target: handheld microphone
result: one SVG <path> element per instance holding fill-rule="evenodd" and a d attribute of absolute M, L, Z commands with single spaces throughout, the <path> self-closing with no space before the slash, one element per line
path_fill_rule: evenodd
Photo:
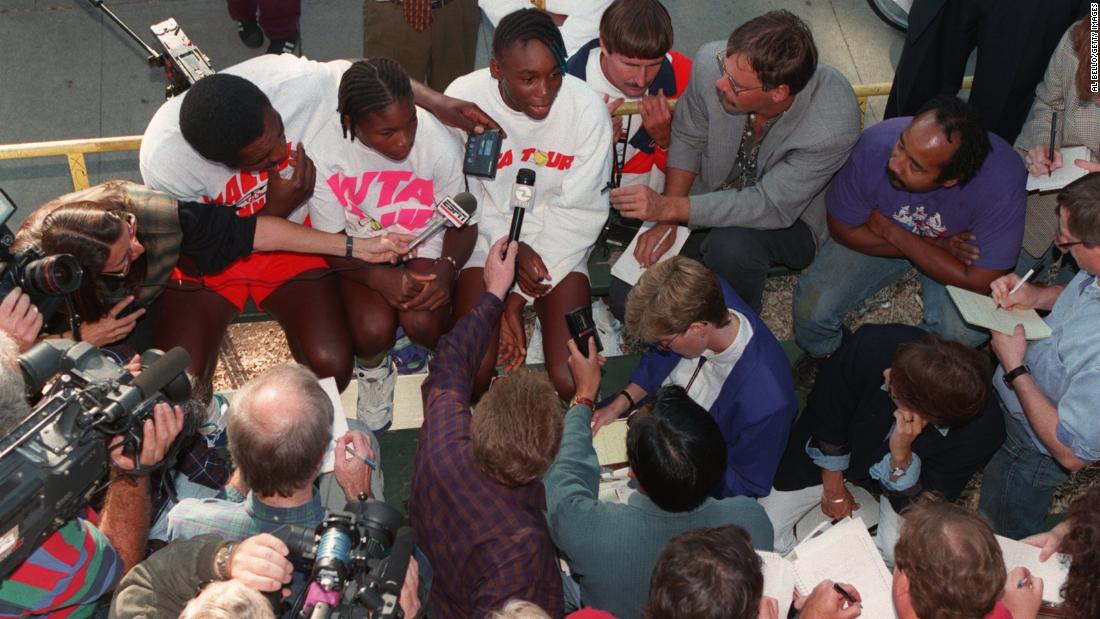
<path fill-rule="evenodd" d="M 429 223 L 410 243 L 409 250 L 432 236 L 447 226 L 459 228 L 467 223 L 477 208 L 477 200 L 473 195 L 467 192 L 462 192 L 455 195 L 453 199 L 449 197 L 445 197 L 436 204 L 437 213 Z"/>
<path fill-rule="evenodd" d="M 535 196 L 535 172 L 527 168 L 521 168 L 517 174 L 512 193 L 513 216 L 511 223 L 508 240 L 509 243 L 519 240 L 523 217 L 526 209 L 533 204 Z"/>

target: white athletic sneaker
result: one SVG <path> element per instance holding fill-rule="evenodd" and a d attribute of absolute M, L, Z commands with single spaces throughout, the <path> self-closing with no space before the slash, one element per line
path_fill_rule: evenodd
<path fill-rule="evenodd" d="M 537 364 L 541 364 L 545 362 L 545 357 L 543 347 L 543 337 L 540 322 L 536 316 L 533 321 L 533 330 L 527 342 L 527 354 L 525 360 L 525 364 L 530 365 Z"/>
<path fill-rule="evenodd" d="M 622 345 L 622 324 L 611 314 L 610 309 L 602 300 L 598 299 L 592 303 L 593 319 L 603 348 L 602 355 L 606 357 L 623 356 Z"/>
<path fill-rule="evenodd" d="M 360 368 L 357 362 L 352 374 L 357 379 L 357 419 L 375 433 L 383 432 L 389 428 L 393 420 L 394 395 L 397 375 L 396 365 L 388 355 L 384 361 L 378 368 Z"/>

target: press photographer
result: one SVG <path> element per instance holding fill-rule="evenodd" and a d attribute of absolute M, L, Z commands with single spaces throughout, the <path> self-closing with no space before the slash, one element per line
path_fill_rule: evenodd
<path fill-rule="evenodd" d="M 382 495 L 378 440 L 369 434 L 353 431 L 335 439 L 333 474 L 346 503 L 375 506 L 345 526 L 328 527 L 335 516 L 324 508 L 321 491 L 314 487 L 332 437 L 334 406 L 310 370 L 298 364 L 284 364 L 270 369 L 249 381 L 236 392 L 226 428 L 230 451 L 238 470 L 220 498 L 183 500 L 168 514 L 168 547 L 152 556 L 149 563 L 123 584 L 114 602 L 115 617 L 146 616 L 151 613 L 175 616 L 195 591 L 195 586 L 211 573 L 220 574 L 223 579 L 239 575 L 232 570 L 212 573 L 210 548 L 204 551 L 192 544 L 179 545 L 180 540 L 239 540 L 293 526 L 298 532 L 295 556 L 329 558 L 332 545 L 306 549 L 314 540 L 313 532 L 320 530 L 373 532 L 351 536 L 340 546 L 348 550 L 360 547 L 358 540 L 384 538 L 381 548 L 394 548 L 400 519 L 378 514 L 386 505 L 368 500 Z M 288 551 L 279 543 L 273 553 L 264 553 L 266 560 L 280 564 Z M 233 567 L 237 551 L 231 548 L 223 552 L 222 565 Z M 264 592 L 280 588 L 272 581 L 251 583 Z M 314 571 L 311 564 L 300 571 L 306 575 Z M 345 568 L 337 581 L 355 571 Z M 324 568 L 331 565 L 327 559 L 315 562 Z"/>
<path fill-rule="evenodd" d="M 111 609 L 110 618 L 231 616 L 263 619 L 275 617 L 271 602 L 281 596 L 283 616 L 384 617 L 416 617 L 421 607 L 419 565 L 410 555 L 412 542 L 411 529 L 400 526 L 401 516 L 387 504 L 373 500 L 350 502 L 344 512 L 332 513 L 316 530 L 294 525 L 283 526 L 273 534 L 257 534 L 238 543 L 209 534 L 172 543 L 132 570 L 120 584 Z M 295 565 L 311 578 L 292 609 L 287 605 Z M 331 543 L 339 537 L 346 545 Z"/>
<path fill-rule="evenodd" d="M 13 252 L 14 235 L 6 224 L 17 209 L 7 193 L 0 189 L 0 299 L 0 329 L 15 340 L 20 352 L 27 350 L 36 340 L 45 319 L 49 317 L 63 301 L 64 297 L 79 288 L 83 273 L 73 256 L 61 254 L 46 257 L 37 247 L 27 247 L 25 252 Z"/>
<path fill-rule="evenodd" d="M 148 474 L 173 452 L 175 440 L 185 426 L 183 410 L 168 403 L 186 398 L 190 387 L 182 371 L 187 355 L 180 349 L 149 366 L 142 377 L 135 378 L 89 345 L 58 341 L 41 344 L 17 359 L 15 342 L 5 334 L 0 334 L 0 471 L 0 484 L 6 489 L 0 515 L 0 616 L 63 612 L 68 616 L 85 616 L 125 572 L 142 559 L 150 514 L 150 484 Z M 42 401 L 28 413 L 24 375 L 30 377 L 35 389 L 63 370 Z M 30 301 L 19 291 L 12 303 L 0 303 L 0 324 L 19 323 L 18 309 Z M 88 507 L 91 496 L 106 486 L 105 503 L 99 515 Z M 173 390 L 172 399 L 162 392 Z"/>
<path fill-rule="evenodd" d="M 278 250 L 353 257 L 369 262 L 389 262 L 406 251 L 407 236 L 390 234 L 368 239 L 349 239 L 341 235 L 324 233 L 274 217 L 240 218 L 230 209 L 217 208 L 204 204 L 177 201 L 151 189 L 124 181 L 110 181 L 83 191 L 63 195 L 34 210 L 19 228 L 13 249 L 20 252 L 36 246 L 48 255 L 73 254 L 86 275 L 73 301 L 81 322 L 76 335 L 62 327 L 51 330 L 101 347 L 125 339 L 165 287 L 176 261 L 183 258 L 203 273 L 217 272 L 234 260 L 254 252 Z"/>

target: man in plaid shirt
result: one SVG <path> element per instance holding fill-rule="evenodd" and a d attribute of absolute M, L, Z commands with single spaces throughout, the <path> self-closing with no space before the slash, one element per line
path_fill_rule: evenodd
<path fill-rule="evenodd" d="M 228 539 L 243 539 L 259 533 L 270 532 L 284 524 L 299 524 L 312 528 L 323 520 L 325 508 L 313 485 L 331 438 L 333 406 L 313 373 L 302 365 L 286 364 L 271 369 L 248 383 L 238 392 L 227 425 L 230 452 L 239 469 L 225 490 L 225 498 L 184 499 L 168 514 L 168 541 L 187 539 L 212 532 Z M 335 477 L 350 502 L 362 495 L 373 498 L 377 490 L 372 487 L 372 471 L 362 458 L 375 458 L 371 439 L 363 433 L 352 431 L 336 440 Z M 350 444 L 359 457 L 351 457 L 345 453 Z"/>
<path fill-rule="evenodd" d="M 563 613 L 562 585 L 556 555 L 545 520 L 545 492 L 539 476 L 547 470 L 558 450 L 563 430 L 562 411 L 556 392 L 544 373 L 513 372 L 494 382 L 479 402 L 476 415 L 471 416 L 471 396 L 475 375 L 502 307 L 502 300 L 513 284 L 517 243 L 506 246 L 504 237 L 491 248 L 483 273 L 487 289 L 476 305 L 440 341 L 423 388 L 425 411 L 416 455 L 409 512 L 420 546 L 434 566 L 431 607 L 438 618 L 484 617 L 513 597 L 532 601 L 557 618 Z"/>

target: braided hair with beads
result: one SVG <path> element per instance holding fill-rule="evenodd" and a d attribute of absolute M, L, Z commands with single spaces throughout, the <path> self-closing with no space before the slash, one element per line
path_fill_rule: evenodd
<path fill-rule="evenodd" d="M 519 10 L 509 14 L 501 19 L 494 33 L 492 43 L 492 54 L 499 61 L 503 56 L 504 51 L 515 43 L 526 43 L 535 39 L 546 45 L 556 60 L 560 68 L 564 73 L 567 56 L 565 45 L 560 31 L 546 12 L 531 8 Z"/>
<path fill-rule="evenodd" d="M 354 62 L 341 78 L 338 94 L 338 112 L 342 117 L 347 116 L 350 121 L 342 123 L 344 137 L 354 141 L 354 133 L 348 129 L 354 125 L 365 115 L 377 112 L 398 101 L 412 101 L 413 95 L 408 74 L 398 62 L 386 57 L 375 57 Z"/>

